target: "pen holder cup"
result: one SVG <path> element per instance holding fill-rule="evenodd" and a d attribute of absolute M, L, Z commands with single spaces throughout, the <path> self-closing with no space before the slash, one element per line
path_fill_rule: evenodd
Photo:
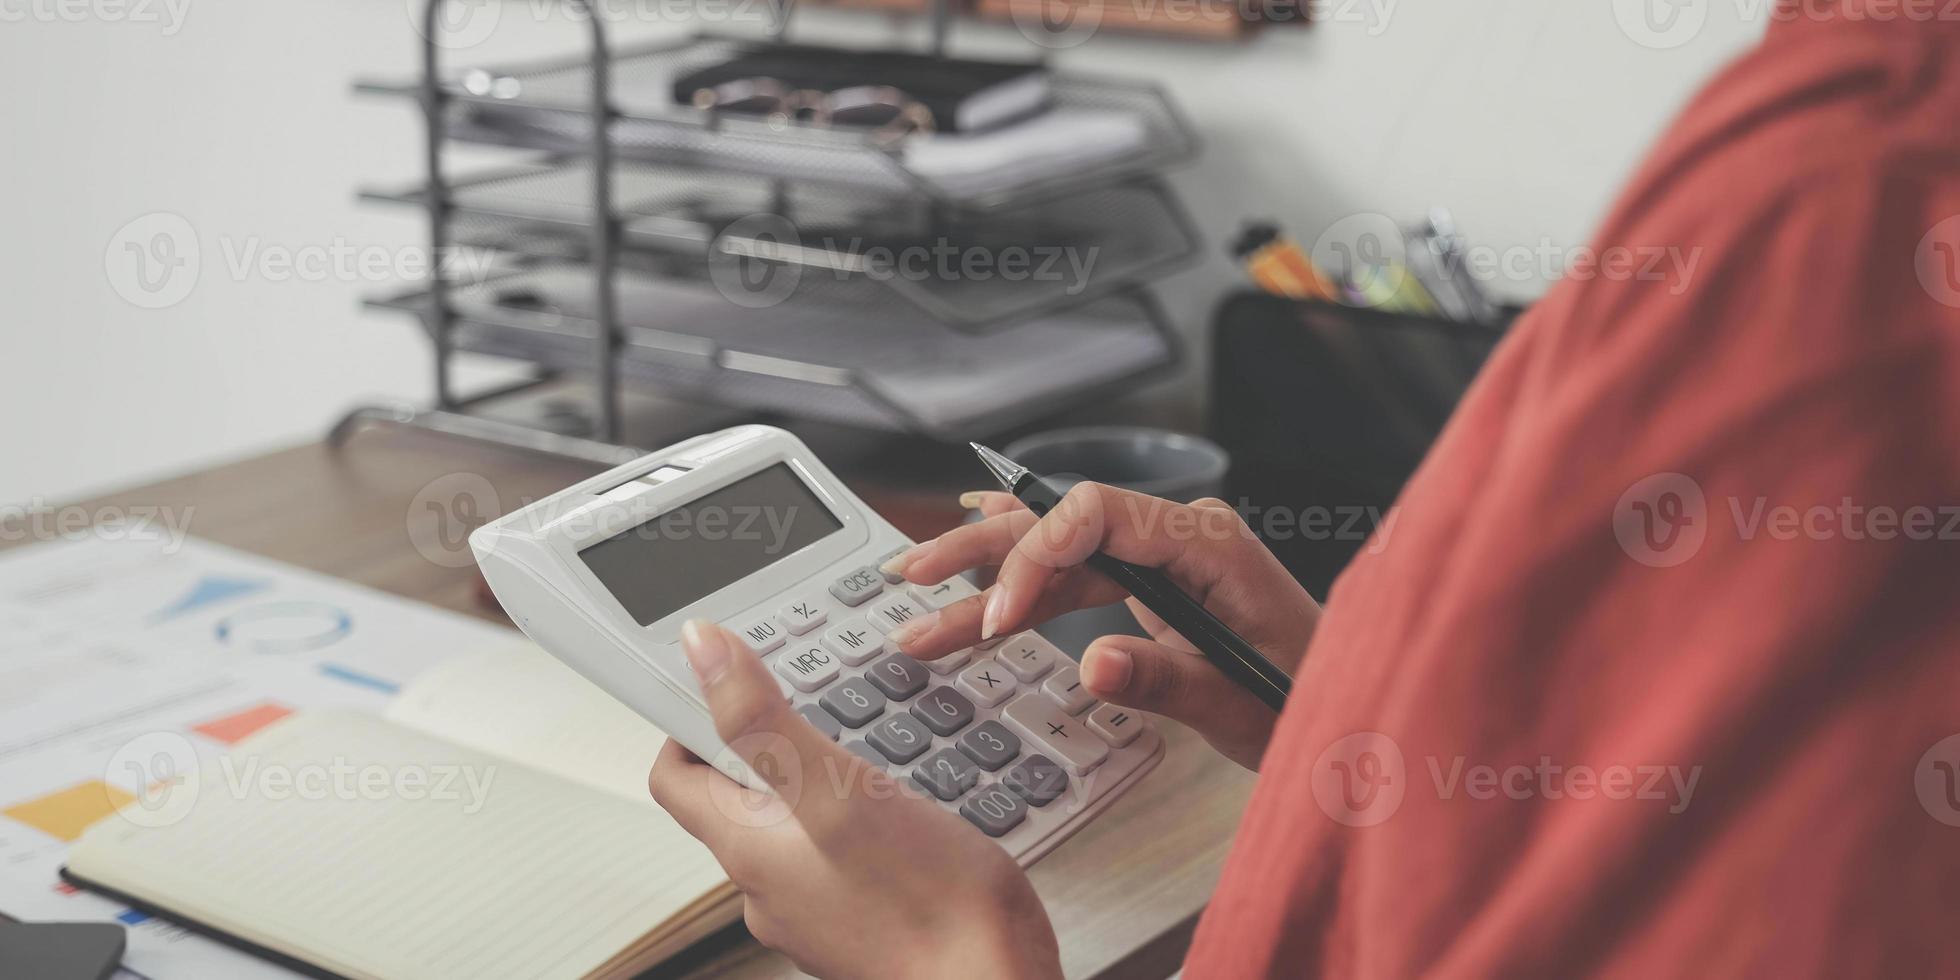
<path fill-rule="evenodd" d="M 1088 480 L 1185 503 L 1201 498 L 1222 495 L 1230 460 L 1224 448 L 1202 437 L 1154 428 L 1101 426 L 1063 429 L 1027 436 L 1005 447 L 1003 454 L 1064 488 Z M 1096 637 L 1112 634 L 1144 635 L 1125 605 L 1120 603 L 1069 613 L 1040 626 L 1041 633 L 1077 660 Z"/>

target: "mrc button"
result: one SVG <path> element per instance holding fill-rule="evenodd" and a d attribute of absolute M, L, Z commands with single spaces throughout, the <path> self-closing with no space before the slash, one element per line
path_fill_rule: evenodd
<path fill-rule="evenodd" d="M 802 642 L 785 649 L 776 659 L 777 673 L 803 693 L 814 692 L 837 678 L 842 668 L 842 662 L 819 642 Z"/>

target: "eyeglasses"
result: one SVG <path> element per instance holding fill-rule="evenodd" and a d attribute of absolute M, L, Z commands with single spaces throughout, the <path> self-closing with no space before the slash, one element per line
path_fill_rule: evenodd
<path fill-rule="evenodd" d="M 694 91 L 692 102 L 696 109 L 762 115 L 771 126 L 781 127 L 793 122 L 828 128 L 858 128 L 871 130 L 874 139 L 885 143 L 915 133 L 930 133 L 936 129 L 931 109 L 892 86 L 855 86 L 828 92 L 812 89 L 796 89 L 774 78 L 759 77 L 732 81 Z"/>

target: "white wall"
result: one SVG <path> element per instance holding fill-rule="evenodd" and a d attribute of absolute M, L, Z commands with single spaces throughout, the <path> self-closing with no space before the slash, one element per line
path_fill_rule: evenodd
<path fill-rule="evenodd" d="M 309 282 L 232 267 L 250 251 L 412 246 L 421 236 L 414 219 L 355 205 L 356 186 L 415 175 L 418 128 L 408 107 L 350 96 L 350 77 L 411 72 L 418 52 L 404 0 L 0 0 L 0 211 L 0 405 L 11 425 L 0 461 L 0 502 L 61 501 L 315 436 L 347 406 L 376 397 L 424 399 L 429 354 L 406 320 L 360 314 L 357 298 L 386 284 L 340 274 Z M 1389 1 L 1386 10 L 1331 0 L 1331 21 L 1308 29 L 1278 28 L 1242 45 L 1099 38 L 1058 55 L 1062 63 L 1151 76 L 1169 87 L 1206 132 L 1207 156 L 1176 183 L 1204 227 L 1213 258 L 1168 283 L 1167 305 L 1193 331 L 1235 274 L 1216 249 L 1244 215 L 1272 216 L 1309 241 L 1336 218 L 1362 211 L 1414 217 L 1435 202 L 1450 205 L 1475 242 L 1500 248 L 1582 244 L 1641 150 L 1697 83 L 1761 32 L 1735 9 L 1711 3 L 1698 37 L 1666 51 L 1636 43 L 1614 17 L 1629 0 Z M 140 309 L 117 294 L 105 255 L 125 225 L 154 211 L 181 215 L 197 239 L 202 269 L 190 294 L 166 309 Z M 532 23 L 533 0 L 513 0 L 497 34 L 461 60 L 554 53 L 581 42 L 572 26 Z M 1026 50 L 1015 31 L 995 26 L 957 34 L 965 52 Z M 891 27 L 879 18 L 828 17 L 811 32 L 883 36 Z M 1543 288 L 1535 278 L 1497 284 L 1521 299 Z M 631 38 L 674 28 L 643 24 L 621 31 Z M 641 0 L 637 9 L 670 10 L 675 0 Z"/>

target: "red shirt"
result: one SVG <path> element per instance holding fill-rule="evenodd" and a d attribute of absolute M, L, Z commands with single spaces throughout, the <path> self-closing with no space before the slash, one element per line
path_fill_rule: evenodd
<path fill-rule="evenodd" d="M 1189 976 L 1960 976 L 1960 293 L 1960 26 L 1948 4 L 1811 1 L 1780 12 L 1763 46 L 1714 80 L 1661 142 L 1600 232 L 1600 268 L 1560 283 L 1505 341 L 1400 499 L 1395 519 L 1336 583 L 1186 968 Z"/>

